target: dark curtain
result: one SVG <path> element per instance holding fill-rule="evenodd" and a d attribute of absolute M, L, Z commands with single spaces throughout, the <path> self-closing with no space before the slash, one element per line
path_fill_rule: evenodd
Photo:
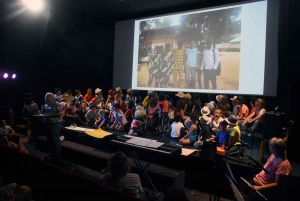
<path fill-rule="evenodd" d="M 300 148 L 299 143 L 300 139 L 300 135 L 297 131 L 299 130 L 299 110 L 300 106 L 299 104 L 300 82 L 300 64 L 299 60 L 300 56 L 300 47 L 299 49 L 300 39 L 299 35 L 300 31 L 300 0 L 281 0 L 280 4 L 279 30 L 278 53 L 279 70 L 278 75 L 278 83 L 277 96 L 280 101 L 282 108 L 287 112 L 288 122 L 291 118 L 295 122 L 291 133 L 288 142 L 288 156 L 289 160 L 294 161 L 300 161 Z"/>

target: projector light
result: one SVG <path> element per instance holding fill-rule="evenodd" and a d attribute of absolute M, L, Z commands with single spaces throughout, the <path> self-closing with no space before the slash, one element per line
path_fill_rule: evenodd
<path fill-rule="evenodd" d="M 5 72 L 3 76 L 5 79 L 8 78 L 8 74 L 6 73 Z"/>
<path fill-rule="evenodd" d="M 23 1 L 31 11 L 36 12 L 38 12 L 42 10 L 44 6 L 44 4 L 43 0 L 23 0 Z"/>
<path fill-rule="evenodd" d="M 16 74 L 13 74 L 12 77 L 12 79 L 15 79 L 16 78 Z"/>

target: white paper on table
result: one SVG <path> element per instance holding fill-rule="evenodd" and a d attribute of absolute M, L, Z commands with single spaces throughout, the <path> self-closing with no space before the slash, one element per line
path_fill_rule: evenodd
<path fill-rule="evenodd" d="M 136 137 L 131 139 L 130 139 L 125 142 L 128 143 L 135 144 L 143 140 L 143 138 L 140 138 Z"/>
<path fill-rule="evenodd" d="M 152 140 L 150 139 L 147 139 L 139 141 L 136 145 L 145 146 L 146 146 L 151 143 L 155 141 Z"/>
<path fill-rule="evenodd" d="M 147 145 L 146 146 L 146 147 L 157 148 L 162 145 L 165 144 L 160 142 L 154 141 L 153 142 Z"/>
<path fill-rule="evenodd" d="M 181 155 L 187 156 L 195 152 L 196 150 L 184 148 L 182 148 L 182 152 Z"/>

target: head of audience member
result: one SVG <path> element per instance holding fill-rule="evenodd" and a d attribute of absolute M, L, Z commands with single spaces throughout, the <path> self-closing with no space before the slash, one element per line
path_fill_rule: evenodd
<path fill-rule="evenodd" d="M 103 98 L 101 98 L 99 104 L 100 108 L 104 108 L 105 106 L 105 99 Z"/>
<path fill-rule="evenodd" d="M 222 110 L 218 108 L 216 110 L 215 108 L 214 114 L 214 118 L 219 119 L 221 116 L 222 118 L 223 113 L 222 115 Z"/>
<path fill-rule="evenodd" d="M 132 95 L 133 95 L 133 89 L 132 88 L 128 88 L 127 90 L 127 94 Z"/>
<path fill-rule="evenodd" d="M 116 103 L 113 104 L 114 110 L 115 112 L 119 112 L 120 110 L 120 104 Z"/>
<path fill-rule="evenodd" d="M 105 110 L 104 109 L 100 109 L 100 111 L 99 112 L 101 117 L 105 116 Z"/>
<path fill-rule="evenodd" d="M 81 96 L 81 91 L 79 90 L 75 90 L 75 96 L 77 97 Z"/>
<path fill-rule="evenodd" d="M 92 90 L 89 86 L 89 88 L 87 88 L 87 93 L 88 95 L 92 95 Z"/>
<path fill-rule="evenodd" d="M 98 88 L 96 89 L 95 90 L 95 95 L 100 96 L 102 93 L 102 89 Z"/>
<path fill-rule="evenodd" d="M 130 173 L 131 167 L 128 161 L 126 156 L 123 152 L 119 151 L 113 154 L 112 154 L 108 162 L 108 169 L 114 179 L 117 180 L 121 178 L 122 177 L 126 176 L 126 175 L 129 171 Z"/>
<path fill-rule="evenodd" d="M 233 127 L 237 126 L 237 119 L 236 115 L 231 114 L 228 118 L 225 119 L 228 124 L 228 126 L 232 128 Z"/>
<path fill-rule="evenodd" d="M 115 91 L 112 89 L 111 88 L 108 92 L 108 97 L 114 96 L 115 95 Z"/>
<path fill-rule="evenodd" d="M 214 101 L 215 97 L 213 94 L 208 94 L 208 100 L 210 101 Z"/>
<path fill-rule="evenodd" d="M 235 97 L 229 99 L 232 101 L 232 105 L 235 106 L 237 105 L 236 98 L 237 100 L 237 96 L 233 96 Z"/>
<path fill-rule="evenodd" d="M 157 105 L 158 104 L 156 99 L 151 99 L 149 102 L 149 106 L 152 108 L 156 107 Z"/>
<path fill-rule="evenodd" d="M 178 45 L 178 49 L 181 49 L 183 47 L 183 43 L 180 41 L 176 44 Z"/>
<path fill-rule="evenodd" d="M 164 201 L 189 201 L 189 200 L 183 188 L 174 186 L 172 187 L 170 187 L 165 194 L 164 199 Z"/>
<path fill-rule="evenodd" d="M 61 90 L 63 89 L 57 88 L 55 89 L 55 93 L 57 96 L 61 95 Z"/>
<path fill-rule="evenodd" d="M 257 99 L 256 97 L 250 97 L 250 103 L 251 107 L 255 107 L 255 103 Z"/>
<path fill-rule="evenodd" d="M 97 98 L 92 98 L 92 102 L 90 102 L 94 105 L 98 105 L 99 103 L 99 102 Z"/>
<path fill-rule="evenodd" d="M 160 92 L 159 95 L 159 101 L 165 101 L 166 99 L 165 93 L 164 92 Z"/>
<path fill-rule="evenodd" d="M 120 94 L 118 95 L 122 94 L 122 91 L 120 87 L 117 87 L 115 90 L 116 94 Z"/>
<path fill-rule="evenodd" d="M 54 94 L 50 92 L 47 92 L 44 99 L 46 100 L 44 101 L 48 104 L 52 103 L 54 100 Z"/>
<path fill-rule="evenodd" d="M 108 103 L 113 103 L 114 99 L 113 95 L 112 97 L 111 95 L 108 99 Z"/>
<path fill-rule="evenodd" d="M 71 95 L 73 95 L 72 89 L 69 89 L 66 93 L 66 94 Z"/>
<path fill-rule="evenodd" d="M 241 107 L 244 103 L 244 97 L 242 96 L 237 96 L 236 101 L 237 106 Z"/>
<path fill-rule="evenodd" d="M 3 127 L 7 126 L 7 122 L 3 119 L 0 119 L 0 127 L 5 128 Z"/>
<path fill-rule="evenodd" d="M 174 120 L 176 122 L 180 122 L 181 120 L 181 115 L 175 115 Z"/>
<path fill-rule="evenodd" d="M 190 120 L 194 123 L 196 123 L 198 121 L 198 117 L 197 113 L 193 112 L 190 114 Z"/>
<path fill-rule="evenodd" d="M 269 140 L 269 149 L 271 154 L 274 154 L 275 158 L 276 157 L 280 156 L 278 157 L 285 159 L 286 157 L 286 144 L 284 140 L 285 139 L 275 137 Z"/>
<path fill-rule="evenodd" d="M 77 98 L 73 98 L 71 101 L 72 106 L 73 105 L 76 105 L 77 102 L 78 104 L 79 100 Z"/>
<path fill-rule="evenodd" d="M 168 52 L 169 52 L 171 48 L 170 44 L 166 44 L 165 47 L 165 51 Z"/>
<path fill-rule="evenodd" d="M 142 104 L 141 100 L 138 98 L 137 97 L 135 104 L 137 106 L 141 106 Z"/>
<path fill-rule="evenodd" d="M 256 106 L 260 108 L 260 109 L 265 108 L 265 100 L 261 98 L 258 98 L 255 103 Z"/>
<path fill-rule="evenodd" d="M 196 44 L 195 45 L 195 40 L 191 40 L 190 43 L 190 48 L 194 48 Z"/>
<path fill-rule="evenodd" d="M 220 122 L 219 127 L 219 128 L 221 132 L 225 132 L 226 130 L 226 128 L 228 124 L 226 121 L 227 120 L 224 120 Z"/>
<path fill-rule="evenodd" d="M 128 109 L 132 109 L 134 106 L 134 102 L 131 100 L 129 100 L 128 105 Z"/>
<path fill-rule="evenodd" d="M 78 110 L 79 109 L 80 103 L 78 102 L 79 103 L 75 103 L 75 106 Z"/>
<path fill-rule="evenodd" d="M 212 46 L 212 42 L 210 41 L 206 41 L 205 45 L 206 43 L 206 47 L 208 50 L 211 49 Z"/>
<path fill-rule="evenodd" d="M 90 111 L 96 112 L 97 108 L 97 106 L 92 104 L 93 105 L 91 105 L 88 107 L 92 110 Z"/>

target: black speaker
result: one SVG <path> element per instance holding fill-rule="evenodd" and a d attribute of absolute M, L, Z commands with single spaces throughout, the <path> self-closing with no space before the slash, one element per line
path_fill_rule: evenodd
<path fill-rule="evenodd" d="M 279 137 L 281 132 L 281 130 L 286 124 L 286 114 L 284 113 L 273 111 L 268 111 L 263 117 L 262 122 L 263 120 L 262 136 L 266 139 L 270 139 L 273 137 Z"/>

